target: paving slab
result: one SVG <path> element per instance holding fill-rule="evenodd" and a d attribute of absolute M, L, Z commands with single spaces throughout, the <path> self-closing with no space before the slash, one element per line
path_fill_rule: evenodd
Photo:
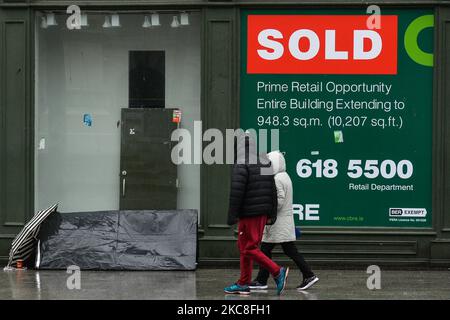
<path fill-rule="evenodd" d="M 280 297 L 276 295 L 274 282 L 270 278 L 268 290 L 253 292 L 248 296 L 225 295 L 222 288 L 236 281 L 239 275 L 239 269 L 206 269 L 202 268 L 195 271 L 81 271 L 80 276 L 80 289 L 69 289 L 67 283 L 72 287 L 75 283 L 66 271 L 41 271 L 31 270 L 9 271 L 0 271 L 0 299 L 29 299 L 33 300 L 42 299 L 94 299 L 107 300 L 111 299 L 180 300 L 202 299 L 215 300 L 269 300 L 273 299 L 290 300 L 368 299 L 382 299 L 386 300 L 399 299 L 403 300 L 418 299 L 430 299 L 435 300 L 450 299 L 450 270 L 381 270 L 381 290 L 368 290 L 367 285 L 367 280 L 370 275 L 366 273 L 366 269 L 357 270 L 334 270 L 330 269 L 316 270 L 320 281 L 306 292 L 299 292 L 294 288 L 302 281 L 299 272 L 293 268 L 290 274 L 286 291 Z"/>

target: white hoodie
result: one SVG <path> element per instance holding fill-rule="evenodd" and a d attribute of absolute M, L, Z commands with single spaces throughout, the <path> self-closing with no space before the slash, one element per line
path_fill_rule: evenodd
<path fill-rule="evenodd" d="M 289 176 L 286 172 L 286 165 L 284 155 L 278 151 L 273 151 L 268 154 L 268 157 L 272 163 L 272 167 L 274 171 L 278 202 L 277 213 L 277 218 L 275 224 L 266 226 L 264 230 L 262 242 L 270 243 L 278 243 L 294 241 L 296 240 L 295 228 L 292 205 L 293 201 L 293 191 L 292 182 Z"/>

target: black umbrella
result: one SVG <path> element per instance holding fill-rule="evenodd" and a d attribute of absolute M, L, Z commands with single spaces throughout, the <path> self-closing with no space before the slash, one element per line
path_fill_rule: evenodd
<path fill-rule="evenodd" d="M 22 260 L 25 262 L 32 255 L 34 251 L 36 246 L 37 238 L 42 222 L 52 213 L 56 211 L 58 204 L 55 204 L 46 209 L 38 211 L 28 223 L 24 227 L 21 231 L 12 242 L 7 268 L 13 266 L 17 266 L 17 261 Z"/>

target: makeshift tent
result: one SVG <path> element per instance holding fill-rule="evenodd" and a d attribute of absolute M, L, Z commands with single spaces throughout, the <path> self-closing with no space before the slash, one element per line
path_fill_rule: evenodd
<path fill-rule="evenodd" d="M 141 210 L 139 211 L 110 211 L 88 212 L 60 213 L 56 212 L 43 223 L 39 235 L 40 242 L 37 253 L 36 268 L 43 269 L 66 269 L 73 264 L 81 269 L 100 270 L 192 270 L 196 269 L 197 247 L 197 210 Z"/>

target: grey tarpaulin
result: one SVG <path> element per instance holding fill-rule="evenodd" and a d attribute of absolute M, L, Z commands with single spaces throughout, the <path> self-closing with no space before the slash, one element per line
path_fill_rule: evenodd
<path fill-rule="evenodd" d="M 107 270 L 195 270 L 196 266 L 197 240 L 197 210 L 141 210 L 139 211 L 109 211 L 70 213 L 55 213 L 42 224 L 39 236 L 40 242 L 36 267 L 40 269 L 65 269 L 72 264 L 84 269 Z"/>

